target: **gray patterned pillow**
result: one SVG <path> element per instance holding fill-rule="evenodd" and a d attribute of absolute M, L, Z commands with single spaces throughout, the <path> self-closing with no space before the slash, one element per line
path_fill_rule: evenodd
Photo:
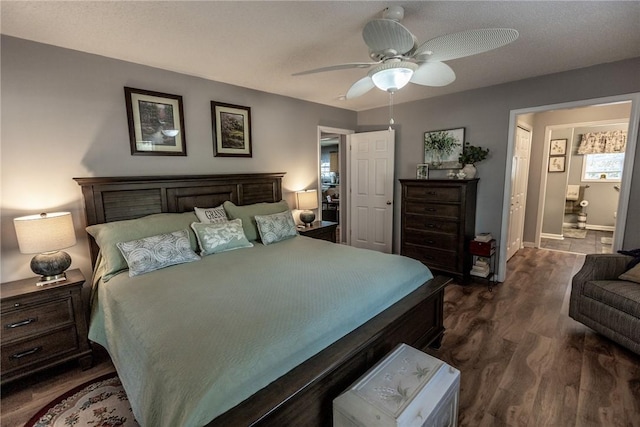
<path fill-rule="evenodd" d="M 256 215 L 255 217 L 262 243 L 266 245 L 288 239 L 294 237 L 298 234 L 294 220 L 291 211 L 287 211 L 270 215 Z"/>
<path fill-rule="evenodd" d="M 192 223 L 191 226 L 197 237 L 201 249 L 200 253 L 202 256 L 231 250 L 253 246 L 253 244 L 247 240 L 243 230 L 241 219 L 236 219 L 229 221 L 209 224 L 205 223 Z"/>
<path fill-rule="evenodd" d="M 132 277 L 166 267 L 173 265 L 195 261 L 202 259 L 191 249 L 189 238 L 189 231 L 185 229 L 183 230 L 165 234 L 161 234 L 127 242 L 120 242 L 116 244 L 126 261 L 129 267 L 129 276 Z"/>
<path fill-rule="evenodd" d="M 196 215 L 201 223 L 213 223 L 224 222 L 228 221 L 227 215 L 222 205 L 214 208 L 201 208 L 195 207 L 194 210 Z"/>

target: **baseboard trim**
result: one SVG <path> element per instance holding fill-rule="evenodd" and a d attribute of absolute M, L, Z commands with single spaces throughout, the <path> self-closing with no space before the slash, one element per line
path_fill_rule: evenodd
<path fill-rule="evenodd" d="M 542 233 L 540 234 L 541 238 L 544 238 L 558 240 L 564 240 L 564 236 L 560 234 Z"/>
<path fill-rule="evenodd" d="M 526 248 L 534 248 L 536 247 L 534 242 L 523 242 L 523 247 Z"/>
<path fill-rule="evenodd" d="M 601 231 L 605 231 L 614 232 L 615 230 L 615 226 L 611 226 L 595 225 L 586 224 L 586 229 L 591 230 Z"/>

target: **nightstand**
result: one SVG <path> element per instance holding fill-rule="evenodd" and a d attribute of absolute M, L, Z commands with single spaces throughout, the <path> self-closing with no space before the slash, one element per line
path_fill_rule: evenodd
<path fill-rule="evenodd" d="M 37 277 L 0 284 L 1 299 L 1 310 L 0 314 L 2 333 L 0 338 L 1 348 L 1 383 L 3 384 L 73 359 L 78 359 L 83 370 L 89 368 L 92 363 L 92 351 L 88 341 L 88 330 L 82 298 L 82 289 L 85 279 L 79 269 L 66 271 L 67 280 L 41 287 L 36 286 Z"/>
<path fill-rule="evenodd" d="M 303 228 L 298 228 L 299 234 L 304 236 L 336 243 L 336 230 L 338 223 L 326 221 L 318 221 L 311 224 L 311 226 Z"/>

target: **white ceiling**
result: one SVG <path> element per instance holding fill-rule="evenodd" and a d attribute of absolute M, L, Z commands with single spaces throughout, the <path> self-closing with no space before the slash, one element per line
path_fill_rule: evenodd
<path fill-rule="evenodd" d="M 395 95 L 395 103 L 420 99 L 623 59 L 640 56 L 640 1 L 576 1 L 500 2 L 496 1 L 396 2 L 364 1 L 199 1 L 3 1 L 1 5 L 1 33 L 21 38 L 105 56 L 268 92 L 358 111 L 388 105 L 388 95 L 376 89 L 354 100 L 339 100 L 354 82 L 366 74 L 366 70 L 355 69 L 293 77 L 292 73 L 329 65 L 358 61 L 369 62 L 368 51 L 361 37 L 362 28 L 370 19 L 381 17 L 381 11 L 392 2 L 405 7 L 405 17 L 402 22 L 421 42 L 444 34 L 471 29 L 494 27 L 516 28 L 521 35 L 514 43 L 491 52 L 447 62 L 457 74 L 456 82 L 446 87 L 432 88 L 410 84 Z"/>

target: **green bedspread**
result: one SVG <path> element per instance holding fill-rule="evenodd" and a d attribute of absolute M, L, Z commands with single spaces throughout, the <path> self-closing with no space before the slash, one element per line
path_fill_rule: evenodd
<path fill-rule="evenodd" d="M 98 304 L 93 311 L 89 337 L 108 349 L 131 403 L 136 418 L 142 426 L 201 426 L 234 406 L 379 313 L 432 278 L 431 272 L 419 262 L 408 258 L 349 247 L 300 236 L 267 246 L 258 243 L 253 247 L 207 256 L 200 261 L 174 266 L 132 278 L 125 273 L 115 276 L 107 283 L 98 282 Z"/>

